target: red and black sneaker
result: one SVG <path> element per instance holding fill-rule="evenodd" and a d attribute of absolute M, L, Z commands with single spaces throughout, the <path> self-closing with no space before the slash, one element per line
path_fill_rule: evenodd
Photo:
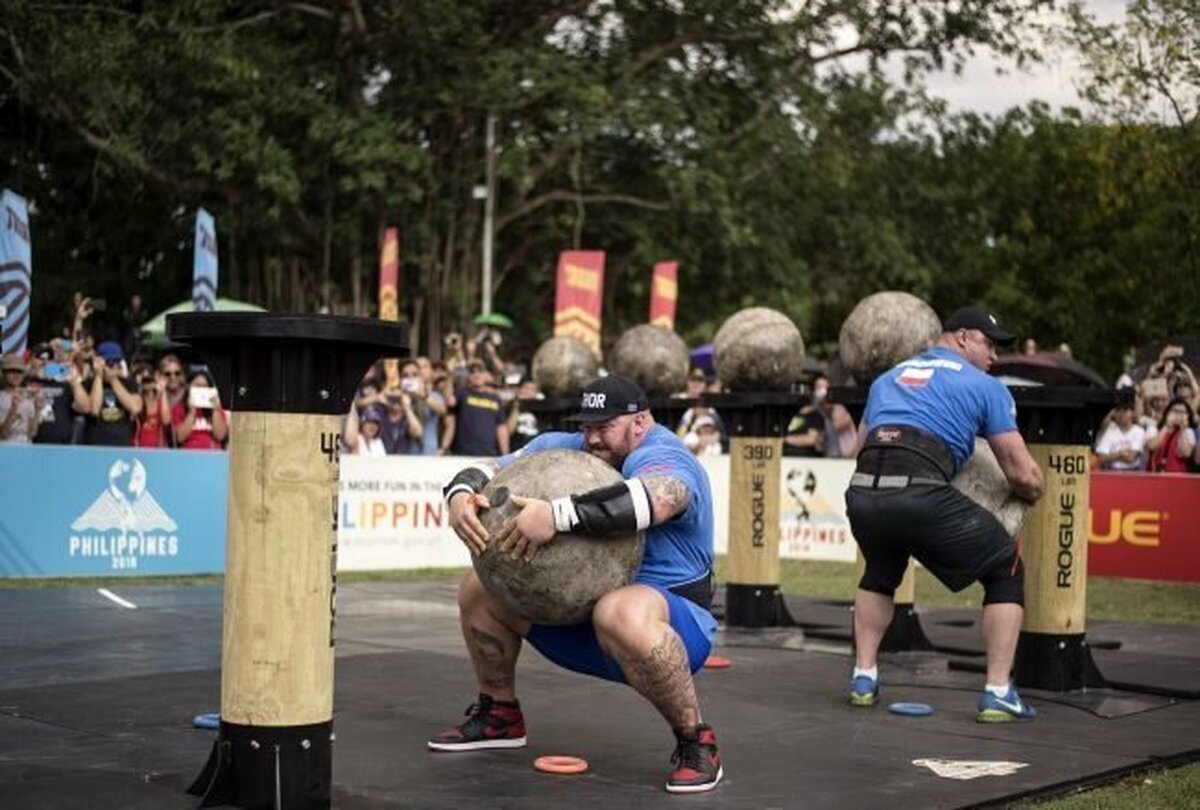
<path fill-rule="evenodd" d="M 466 751 L 503 748 L 518 748 L 526 746 L 526 731 L 519 702 L 495 701 L 491 696 L 480 693 L 478 702 L 471 705 L 465 713 L 469 720 L 455 728 L 449 729 L 428 739 L 428 747 L 433 750 L 446 751 Z"/>
<path fill-rule="evenodd" d="M 672 763 L 677 766 L 670 775 L 666 784 L 666 791 L 674 793 L 695 793 L 708 791 L 716 787 L 723 775 L 715 732 L 712 727 L 706 724 L 699 724 L 691 736 L 685 736 L 676 731 L 677 746 L 672 757 Z"/>

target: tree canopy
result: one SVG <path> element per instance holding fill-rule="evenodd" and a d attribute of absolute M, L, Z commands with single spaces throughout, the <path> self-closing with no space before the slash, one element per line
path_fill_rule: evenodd
<path fill-rule="evenodd" d="M 50 332 L 70 291 L 81 288 L 118 298 L 142 291 L 153 305 L 174 303 L 190 289 L 192 215 L 200 204 L 216 215 L 224 292 L 278 310 L 371 313 L 381 229 L 400 228 L 404 273 L 401 303 L 425 348 L 479 311 L 482 209 L 471 190 L 485 181 L 487 123 L 496 124 L 496 308 L 520 317 L 529 350 L 550 332 L 556 254 L 571 247 L 606 250 L 605 339 L 646 318 L 650 266 L 667 257 L 680 261 L 680 332 L 693 343 L 707 339 L 730 313 L 753 303 L 791 314 L 818 350 L 834 344 L 841 321 L 863 294 L 905 288 L 944 311 L 973 300 L 999 308 L 1025 335 L 1071 342 L 1078 354 L 1106 368 L 1130 342 L 1197 326 L 1195 309 L 1179 302 L 1197 292 L 1197 206 L 1194 67 L 1167 41 L 1159 64 L 1184 115 L 1177 121 L 1094 120 L 1035 107 L 992 118 L 938 114 L 921 93 L 922 76 L 988 48 L 1017 64 L 1038 57 L 1036 36 L 1051 0 L 947 0 L 916 4 L 890 0 L 639 0 L 238 2 L 195 0 L 163 4 L 0 2 L 0 182 L 34 201 L 35 329 Z M 1069 31 L 1091 59 L 1097 100 L 1117 86 L 1159 93 L 1154 75 L 1130 69 L 1129 39 L 1077 13 Z M 1188 4 L 1185 0 L 1143 1 L 1148 20 Z M 1158 43 L 1169 26 L 1145 24 L 1136 35 Z"/>

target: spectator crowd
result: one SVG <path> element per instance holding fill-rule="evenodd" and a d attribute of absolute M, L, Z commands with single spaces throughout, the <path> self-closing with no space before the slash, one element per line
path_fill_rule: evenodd
<path fill-rule="evenodd" d="M 99 341 L 91 325 L 94 314 L 106 311 L 106 302 L 75 293 L 62 334 L 21 354 L 0 359 L 0 443 L 80 444 L 217 451 L 227 446 L 231 420 L 208 369 L 188 364 L 172 352 L 154 358 L 141 341 L 146 314 L 137 295 L 121 313 L 120 324 Z M 425 356 L 377 361 L 364 377 L 342 427 L 343 452 L 359 455 L 498 455 L 519 449 L 543 430 L 534 402 L 542 397 L 526 366 L 504 358 L 502 331 L 488 327 L 467 338 L 458 332 L 445 335 L 440 360 Z M 1126 374 L 1117 383 L 1123 399 L 1102 423 L 1094 449 L 1094 467 L 1116 471 L 1191 472 L 1200 470 L 1200 445 L 1197 441 L 1198 384 L 1180 346 L 1166 346 L 1138 384 Z M 846 407 L 828 401 L 829 378 L 819 373 L 800 388 L 805 402 L 785 427 L 785 456 L 841 458 L 853 457 L 858 429 Z M 729 435 L 718 411 L 699 402 L 703 395 L 721 393 L 721 385 L 710 368 L 692 367 L 677 397 L 690 400 L 675 428 L 696 456 L 727 453 Z M 1022 353 L 1037 353 L 1037 345 L 1027 340 Z"/>
<path fill-rule="evenodd" d="M 142 342 L 142 325 L 146 319 L 140 296 L 134 296 L 122 314 L 118 339 L 99 340 L 91 325 L 94 314 L 107 311 L 106 301 L 74 294 L 69 319 L 60 336 L 35 345 L 23 355 L 7 355 L 0 359 L 4 383 L 0 395 L 0 443 L 84 444 L 88 445 L 219 450 L 225 446 L 229 432 L 229 414 L 223 407 L 213 379 L 204 366 L 186 366 L 176 354 L 166 353 L 153 362 Z"/>

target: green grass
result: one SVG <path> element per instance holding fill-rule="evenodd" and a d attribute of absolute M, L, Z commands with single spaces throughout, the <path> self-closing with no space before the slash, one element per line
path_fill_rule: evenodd
<path fill-rule="evenodd" d="M 1088 581 L 1087 614 L 1089 619 L 1200 625 L 1200 584 L 1168 583 L 1091 576 Z M 780 587 L 783 592 L 818 599 L 852 599 L 857 580 L 854 566 L 841 563 L 781 560 Z M 916 605 L 958 608 L 979 608 L 984 592 L 977 583 L 956 594 L 949 591 L 926 570 L 917 569 Z M 726 559 L 720 556 L 717 561 L 717 579 L 724 582 L 729 572 Z"/>
<path fill-rule="evenodd" d="M 1155 771 L 1132 776 L 1105 787 L 1054 800 L 1024 804 L 1017 807 L 1036 807 L 1040 810 L 1153 810 L 1159 808 L 1200 808 L 1200 762 L 1189 765 L 1167 771 Z"/>

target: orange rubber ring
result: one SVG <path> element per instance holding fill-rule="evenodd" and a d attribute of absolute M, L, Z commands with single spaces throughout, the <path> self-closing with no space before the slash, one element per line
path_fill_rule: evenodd
<path fill-rule="evenodd" d="M 579 757 L 567 756 L 541 756 L 534 760 L 533 764 L 535 769 L 543 772 L 555 774 L 578 774 L 587 771 L 589 767 L 587 761 Z"/>
<path fill-rule="evenodd" d="M 705 661 L 703 666 L 706 668 L 722 669 L 731 667 L 733 662 L 730 658 L 721 656 L 709 656 Z"/>

